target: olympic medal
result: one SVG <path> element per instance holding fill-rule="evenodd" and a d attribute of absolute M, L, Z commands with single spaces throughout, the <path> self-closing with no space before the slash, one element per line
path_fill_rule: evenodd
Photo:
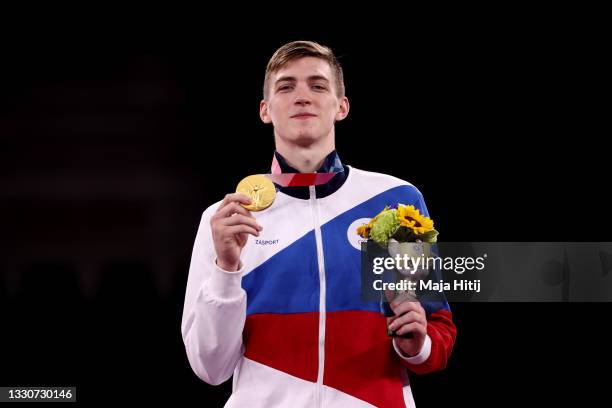
<path fill-rule="evenodd" d="M 274 202 L 276 195 L 276 189 L 271 180 L 262 175 L 251 175 L 241 180 L 236 189 L 236 192 L 250 197 L 251 201 L 250 205 L 240 204 L 249 211 L 261 211 L 266 209 Z"/>

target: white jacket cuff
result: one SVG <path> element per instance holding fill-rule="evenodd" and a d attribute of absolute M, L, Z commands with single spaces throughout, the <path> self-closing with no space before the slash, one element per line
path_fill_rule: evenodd
<path fill-rule="evenodd" d="M 244 264 L 240 263 L 238 271 L 230 272 L 220 268 L 215 261 L 208 282 L 208 287 L 210 295 L 215 298 L 222 300 L 235 300 L 241 297 L 242 293 L 241 281 L 244 270 Z"/>
<path fill-rule="evenodd" d="M 392 343 L 395 350 L 402 360 L 411 364 L 415 365 L 420 364 L 424 362 L 429 358 L 431 351 L 431 338 L 427 334 L 424 343 L 420 351 L 416 356 L 408 357 L 404 354 L 396 343 L 396 339 L 394 338 Z"/>

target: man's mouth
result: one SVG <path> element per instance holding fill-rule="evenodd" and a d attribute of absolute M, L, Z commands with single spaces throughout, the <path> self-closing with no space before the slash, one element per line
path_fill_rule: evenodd
<path fill-rule="evenodd" d="M 304 113 L 299 113 L 292 116 L 291 117 L 291 118 L 298 119 L 308 119 L 316 116 L 315 114 L 303 112 Z"/>

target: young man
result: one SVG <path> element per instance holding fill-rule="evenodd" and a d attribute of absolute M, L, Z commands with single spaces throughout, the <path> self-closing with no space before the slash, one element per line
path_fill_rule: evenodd
<path fill-rule="evenodd" d="M 260 113 L 261 121 L 273 124 L 276 149 L 272 166 L 283 173 L 338 173 L 325 184 L 281 188 L 271 207 L 254 215 L 241 205 L 251 203 L 245 195 L 230 194 L 204 212 L 193 250 L 182 322 L 182 333 L 189 361 L 196 374 L 207 383 L 220 384 L 233 376 L 233 392 L 226 407 L 270 407 L 274 406 L 307 407 L 401 407 L 414 405 L 407 372 L 420 374 L 443 369 L 451 353 L 456 331 L 447 302 L 433 304 L 406 302 L 391 305 L 396 316 L 388 320 L 381 314 L 379 303 L 362 301 L 360 294 L 360 253 L 356 228 L 391 203 L 413 204 L 427 215 L 422 194 L 408 182 L 386 175 L 368 172 L 344 165 L 336 152 L 334 123 L 343 119 L 349 114 L 349 102 L 345 94 L 341 67 L 330 49 L 313 42 L 299 41 L 284 45 L 272 57 L 267 67 Z M 399 335 L 411 333 L 409 338 L 386 336 L 388 324 Z"/>

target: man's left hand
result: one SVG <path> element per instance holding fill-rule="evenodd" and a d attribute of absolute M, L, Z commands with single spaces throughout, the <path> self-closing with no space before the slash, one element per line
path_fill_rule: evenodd
<path fill-rule="evenodd" d="M 395 337 L 394 340 L 401 350 L 409 357 L 417 355 L 421 350 L 425 341 L 427 333 L 427 321 L 425 311 L 419 301 L 405 301 L 389 303 L 396 316 L 388 318 L 388 326 L 390 330 L 395 332 L 398 337 L 412 332 L 412 338 Z"/>

